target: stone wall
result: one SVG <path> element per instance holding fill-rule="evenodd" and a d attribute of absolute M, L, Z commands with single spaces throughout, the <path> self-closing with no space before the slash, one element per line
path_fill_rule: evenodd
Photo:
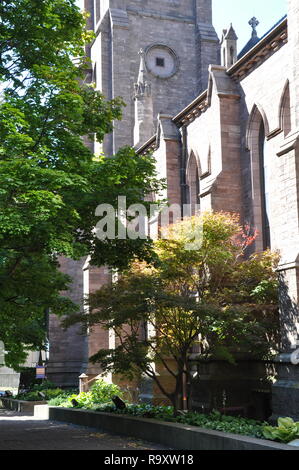
<path fill-rule="evenodd" d="M 13 393 L 17 393 L 19 385 L 20 375 L 20 374 L 15 371 L 14 370 L 7 367 L 0 367 L 0 391 L 4 391 L 9 390 L 15 392 Z"/>
<path fill-rule="evenodd" d="M 105 349 L 109 349 L 110 343 L 109 332 L 96 325 L 88 332 L 88 356 L 89 358 L 98 352 L 100 348 Z M 88 271 L 89 281 L 89 293 L 92 293 L 99 289 L 104 285 L 111 282 L 111 274 L 109 269 L 105 267 L 97 268 L 90 266 Z M 103 372 L 99 365 L 93 364 L 89 362 L 86 372 L 90 379 L 94 377 Z"/>
<path fill-rule="evenodd" d="M 235 365 L 223 360 L 194 360 L 190 363 L 193 377 L 190 392 L 190 404 L 194 410 L 206 413 L 216 409 L 226 414 L 246 417 L 263 421 L 269 419 L 272 413 L 271 394 L 272 380 L 276 376 L 275 365 L 271 362 L 260 361 L 243 358 L 242 360 L 237 360 Z"/>
<path fill-rule="evenodd" d="M 262 121 L 266 137 L 266 150 L 269 155 L 269 182 L 271 249 L 279 251 L 281 258 L 278 270 L 281 282 L 280 289 L 281 352 L 288 353 L 276 359 L 274 376 L 279 373 L 273 391 L 274 415 L 290 414 L 298 418 L 298 367 L 290 364 L 290 354 L 297 343 L 299 327 L 298 302 L 299 273 L 298 252 L 299 245 L 298 184 L 298 127 L 299 75 L 298 31 L 299 15 L 297 1 L 289 1 L 289 38 L 267 46 L 263 52 L 257 51 L 258 61 L 254 63 L 251 56 L 239 79 L 236 71 L 238 64 L 227 72 L 223 67 L 211 66 L 207 93 L 192 108 L 192 104 L 174 120 L 187 140 L 186 181 L 193 181 L 188 162 L 195 157 L 197 165 L 191 167 L 200 174 L 200 198 L 202 210 L 219 210 L 240 212 L 242 220 L 258 230 L 258 236 L 254 247 L 256 251 L 262 250 L 264 246 L 262 234 L 263 230 L 259 134 Z M 155 153 L 158 160 L 163 160 L 163 150 L 161 146 Z M 236 375 L 241 385 L 243 370 L 239 369 Z M 205 390 L 214 389 L 211 381 L 206 383 Z M 210 370 L 208 375 L 212 373 L 213 367 L 209 365 Z M 252 371 L 253 382 L 256 373 Z M 240 62 L 240 69 L 245 64 Z"/>
<path fill-rule="evenodd" d="M 86 336 L 81 334 L 81 325 L 76 325 L 64 330 L 61 326 L 61 319 L 55 315 L 51 314 L 49 320 L 49 362 L 47 368 L 47 378 L 62 387 L 71 387 L 78 386 L 79 382 L 78 376 L 86 369 L 88 358 L 88 346 Z M 86 263 L 86 259 L 75 261 L 61 257 L 60 262 L 61 270 L 71 276 L 73 281 L 69 292 L 65 293 L 73 302 L 83 309 L 84 283 L 84 268 Z"/>
<path fill-rule="evenodd" d="M 263 230 L 259 132 L 262 121 L 265 129 L 267 151 L 270 155 L 269 166 L 270 184 L 269 188 L 270 210 L 271 249 L 280 251 L 280 311 L 282 338 L 281 351 L 288 355 L 298 338 L 299 324 L 298 306 L 299 284 L 299 245 L 298 174 L 299 74 L 299 9 L 297 0 L 289 0 L 288 40 L 270 41 L 263 50 L 256 51 L 257 60 L 249 54 L 229 70 L 217 65 L 207 66 L 219 63 L 219 44 L 211 23 L 211 1 L 199 1 L 133 0 L 108 0 L 101 3 L 102 9 L 96 27 L 97 36 L 91 48 L 91 54 L 98 87 L 110 98 L 122 96 L 127 105 L 121 122 L 115 123 L 113 135 L 107 136 L 103 148 L 108 155 L 120 147 L 133 142 L 134 117 L 133 86 L 137 78 L 139 63 L 138 51 L 141 47 L 146 50 L 154 44 L 166 46 L 175 51 L 177 58 L 177 72 L 166 79 L 150 73 L 155 121 L 157 129 L 157 146 L 155 153 L 159 174 L 167 179 L 168 187 L 166 194 L 171 202 L 183 202 L 187 184 L 196 181 L 190 171 L 198 171 L 201 208 L 236 212 L 240 213 L 242 220 L 259 230 L 254 249 L 259 252 L 264 246 L 262 235 Z M 277 361 L 278 379 L 273 390 L 275 412 L 283 414 L 288 412 L 287 402 L 293 403 L 292 416 L 298 416 L 298 366 L 291 366 L 289 356 L 282 356 Z M 57 338 L 58 356 L 67 354 L 68 347 L 76 358 L 85 351 L 86 343 L 80 340 L 72 347 L 61 337 Z M 94 351 L 101 343 L 105 348 L 109 339 L 98 329 L 88 340 L 90 351 Z M 255 370 L 248 362 L 246 366 L 253 383 L 266 372 L 259 363 Z M 193 110 L 189 103 L 208 86 L 207 93 Z M 248 385 L 244 379 L 244 370 L 241 365 L 235 374 L 243 384 L 242 395 Z M 100 285 L 102 274 L 90 273 L 95 288 Z M 172 117 L 187 105 L 184 119 L 172 119 Z M 79 288 L 81 273 L 79 267 L 74 279 Z M 214 365 L 210 364 L 209 374 L 213 385 Z M 232 393 L 232 407 L 237 399 L 237 394 Z M 76 335 L 75 331 L 70 337 L 72 343 Z M 238 66 L 244 72 L 238 76 Z M 195 201 L 193 192 L 189 198 Z"/>
<path fill-rule="evenodd" d="M 109 98 L 121 96 L 126 104 L 121 122 L 116 122 L 113 135 L 113 144 L 108 136 L 105 142 L 104 151 L 111 154 L 116 151 L 119 147 L 132 144 L 133 140 L 134 117 L 133 86 L 137 78 L 139 66 L 139 58 L 138 53 L 141 48 L 146 49 L 154 44 L 164 45 L 170 48 L 175 52 L 177 60 L 177 72 L 169 78 L 161 78 L 151 73 L 150 79 L 153 97 L 153 108 L 154 116 L 161 112 L 167 114 L 174 113 L 191 101 L 200 91 L 206 87 L 208 74 L 208 64 L 217 61 L 219 48 L 217 35 L 211 24 L 211 1 L 198 2 L 197 10 L 194 9 L 194 1 L 187 0 L 183 2 L 149 1 L 109 1 L 110 10 L 103 8 L 102 18 L 98 26 L 96 39 L 91 47 L 91 56 L 97 75 L 97 86 Z"/>
<path fill-rule="evenodd" d="M 208 96 L 209 105 L 199 117 L 189 122 L 186 126 L 187 154 L 188 154 L 186 169 L 188 173 L 188 161 L 192 154 L 196 157 L 200 183 L 200 204 L 202 210 L 220 210 L 242 213 L 242 203 L 240 167 L 240 126 L 239 122 L 240 96 L 235 84 L 226 74 L 226 68 L 219 66 L 211 66 Z"/>

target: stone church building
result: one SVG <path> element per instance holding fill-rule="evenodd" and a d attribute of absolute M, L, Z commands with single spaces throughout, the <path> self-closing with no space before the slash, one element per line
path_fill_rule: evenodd
<path fill-rule="evenodd" d="M 212 24 L 212 0 L 85 0 L 85 9 L 90 12 L 89 27 L 95 31 L 95 39 L 87 51 L 92 62 L 89 79 L 110 99 L 121 95 L 126 103 L 122 121 L 116 123 L 113 133 L 107 136 L 102 145 L 95 144 L 95 150 L 110 155 L 123 145 L 134 145 L 140 154 L 150 150 L 154 152 L 160 176 L 167 179 L 167 197 L 171 203 L 200 205 L 202 210 L 229 211 L 240 213 L 242 221 L 256 228 L 259 234 L 255 244 L 256 252 L 268 248 L 280 251 L 281 257 L 279 268 L 281 282 L 280 313 L 283 343 L 280 356 L 271 365 L 244 361 L 233 367 L 225 363 L 193 364 L 201 380 L 199 386 L 194 378 L 192 398 L 197 409 L 221 407 L 224 394 L 226 405 L 237 409 L 250 405 L 254 416 L 267 418 L 270 414 L 299 417 L 299 365 L 291 364 L 291 355 L 298 347 L 299 317 L 297 308 L 299 281 L 299 0 L 288 0 L 288 14 L 261 38 L 258 34 L 258 21 L 253 17 L 248 28 L 249 41 L 241 52 L 237 54 L 237 29 L 245 25 L 230 25 L 219 39 Z M 87 359 L 101 347 L 111 346 L 114 340 L 105 332 L 95 329 L 90 336 L 80 336 L 77 326 L 63 332 L 56 318 L 50 317 L 50 358 L 48 368 L 48 377 L 64 386 L 76 384 L 80 373 L 95 375 L 100 372 Z M 72 298 L 79 303 L 83 294 L 98 289 L 109 275 L 107 270 L 90 267 L 87 259 L 80 262 L 62 259 L 62 269 L 73 276 Z M 273 386 L 264 379 L 272 371 L 275 377 Z"/>

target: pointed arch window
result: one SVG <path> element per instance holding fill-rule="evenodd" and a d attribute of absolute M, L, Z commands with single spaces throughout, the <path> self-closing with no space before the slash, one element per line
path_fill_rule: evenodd
<path fill-rule="evenodd" d="M 233 46 L 231 46 L 230 49 L 230 65 L 231 67 L 234 63 L 235 51 Z"/>
<path fill-rule="evenodd" d="M 287 81 L 285 86 L 281 100 L 279 113 L 280 125 L 281 129 L 283 130 L 285 138 L 291 131 L 291 109 L 290 96 L 289 81 Z"/>
<path fill-rule="evenodd" d="M 263 120 L 261 120 L 260 128 L 259 133 L 259 145 L 260 181 L 261 199 L 262 221 L 263 243 L 263 248 L 266 249 L 271 248 L 270 216 L 270 201 L 269 194 L 270 178 L 269 174 L 270 164 L 270 151 L 268 142 L 266 138 L 265 132 L 265 128 Z"/>
<path fill-rule="evenodd" d="M 190 156 L 189 162 L 188 166 L 187 179 L 189 190 L 189 203 L 191 207 L 191 214 L 194 215 L 199 208 L 200 204 L 200 173 L 197 160 L 193 152 L 192 152 Z"/>

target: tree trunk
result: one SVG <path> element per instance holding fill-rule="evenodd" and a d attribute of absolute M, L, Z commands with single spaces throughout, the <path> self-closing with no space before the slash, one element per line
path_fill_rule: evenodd
<path fill-rule="evenodd" d="M 174 392 L 173 397 L 174 415 L 177 416 L 178 415 L 178 411 L 183 409 L 183 377 L 184 373 L 181 369 L 178 373 L 176 380 L 176 387 Z"/>
<path fill-rule="evenodd" d="M 187 363 L 185 359 L 184 364 L 184 366 L 182 376 L 182 410 L 184 411 L 188 411 L 188 395 L 187 384 L 188 372 Z"/>

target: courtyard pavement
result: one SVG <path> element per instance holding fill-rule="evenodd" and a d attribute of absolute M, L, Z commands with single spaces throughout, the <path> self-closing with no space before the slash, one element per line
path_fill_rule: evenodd
<path fill-rule="evenodd" d="M 59 422 L 38 419 L 34 417 L 21 413 L 0 409 L 0 450 L 128 450 L 167 450 L 166 448 L 158 445 L 130 438 L 121 437 L 109 434 L 95 429 L 72 425 Z"/>

